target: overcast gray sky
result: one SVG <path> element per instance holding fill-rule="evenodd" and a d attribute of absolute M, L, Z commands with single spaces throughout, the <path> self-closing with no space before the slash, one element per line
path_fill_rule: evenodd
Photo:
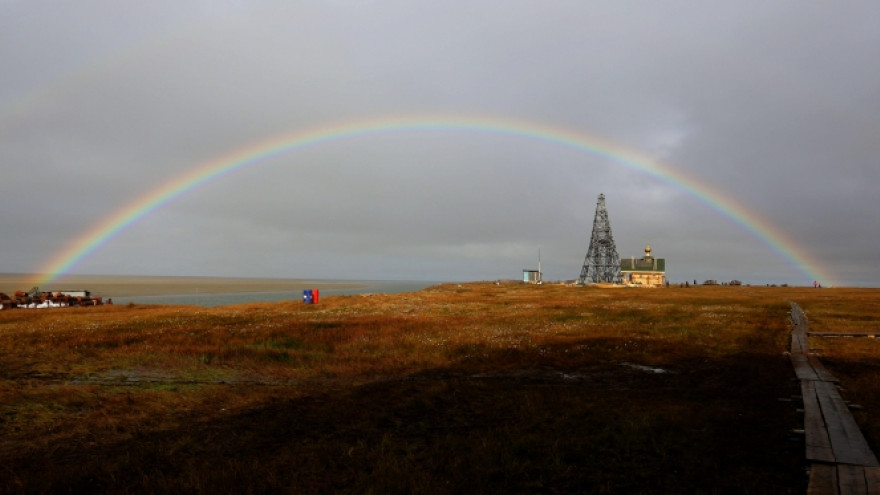
<path fill-rule="evenodd" d="M 837 285 L 879 286 L 880 176 L 880 2 L 490 1 L 152 1 L 148 2 L 0 0 L 0 272 L 27 273 L 39 270 L 106 217 L 189 170 L 274 136 L 386 116 L 448 114 L 479 120 L 487 116 L 561 128 L 643 154 L 737 201 L 811 264 L 802 267 L 720 211 L 681 188 L 611 159 L 528 137 L 450 129 L 398 131 L 337 140 L 280 155 L 197 188 L 128 227 L 71 268 L 73 273 L 368 279 L 471 280 L 521 278 L 522 269 L 536 267 L 539 248 L 546 279 L 577 279 L 586 254 L 598 195 L 604 192 L 619 256 L 641 256 L 646 243 L 667 262 L 669 280 L 739 279 L 747 283 L 811 284 L 813 275 L 825 273 Z"/>

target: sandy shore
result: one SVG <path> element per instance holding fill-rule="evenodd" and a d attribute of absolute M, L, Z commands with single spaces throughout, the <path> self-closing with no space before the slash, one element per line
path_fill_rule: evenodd
<path fill-rule="evenodd" d="M 200 277 L 152 276 L 113 276 L 73 275 L 40 287 L 41 291 L 88 290 L 95 296 L 110 297 L 128 297 L 162 295 L 203 293 L 268 292 L 293 291 L 312 288 L 325 289 L 340 289 L 361 287 L 366 285 L 358 282 L 299 279 L 279 279 Z M 33 287 L 35 276 L 20 274 L 0 274 L 0 292 L 11 294 L 17 291 L 28 291 Z"/>

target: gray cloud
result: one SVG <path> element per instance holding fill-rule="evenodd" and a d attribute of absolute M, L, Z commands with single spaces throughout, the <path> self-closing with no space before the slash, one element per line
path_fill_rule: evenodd
<path fill-rule="evenodd" d="M 805 273 L 741 226 L 689 192 L 612 160 L 537 139 L 451 129 L 353 137 L 280 155 L 202 186 L 127 228 L 74 268 L 79 273 L 99 273 L 469 280 L 519 277 L 520 269 L 535 266 L 539 247 L 546 279 L 576 279 L 586 252 L 597 195 L 605 192 L 620 256 L 639 256 L 647 242 L 668 262 L 670 280 L 739 279 L 753 283 L 810 283 L 811 271 L 827 271 L 837 283 L 876 286 L 880 281 L 874 253 L 880 203 L 873 189 L 880 179 L 880 92 L 880 32 L 874 26 L 880 7 L 863 4 L 741 2 L 708 6 L 676 1 L 645 3 L 425 2 L 154 2 L 128 5 L 96 0 L 84 3 L 12 1 L 0 4 L 0 141 L 4 172 L 0 181 L 0 272 L 35 271 L 107 216 L 191 169 L 270 138 L 343 122 L 406 114 L 488 115 L 556 126 L 637 151 L 740 203 L 815 262 Z"/>

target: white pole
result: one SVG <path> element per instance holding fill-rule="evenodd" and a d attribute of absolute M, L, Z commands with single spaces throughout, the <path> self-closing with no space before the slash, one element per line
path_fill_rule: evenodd
<path fill-rule="evenodd" d="M 538 258 L 538 282 L 542 282 L 541 262 L 541 258 L 540 249 L 539 247 Z"/>

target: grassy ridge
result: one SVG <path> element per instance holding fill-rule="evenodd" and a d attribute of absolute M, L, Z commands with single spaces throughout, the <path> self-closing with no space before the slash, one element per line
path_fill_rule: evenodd
<path fill-rule="evenodd" d="M 441 286 L 410 294 L 330 297 L 318 304 L 254 304 L 214 308 L 129 306 L 0 312 L 0 477 L 5 492 L 78 491 L 150 492 L 457 493 L 805 493 L 803 446 L 788 433 L 802 423 L 795 404 L 778 400 L 800 393 L 787 358 L 789 301 L 795 300 L 806 310 L 813 330 L 859 331 L 876 323 L 880 290 L 723 287 L 651 290 L 617 290 L 487 283 Z M 880 398 L 870 380 L 880 354 L 874 340 L 813 341 L 828 365 L 866 408 L 858 416 L 872 445 L 878 445 L 878 427 L 867 412 L 880 408 Z"/>

